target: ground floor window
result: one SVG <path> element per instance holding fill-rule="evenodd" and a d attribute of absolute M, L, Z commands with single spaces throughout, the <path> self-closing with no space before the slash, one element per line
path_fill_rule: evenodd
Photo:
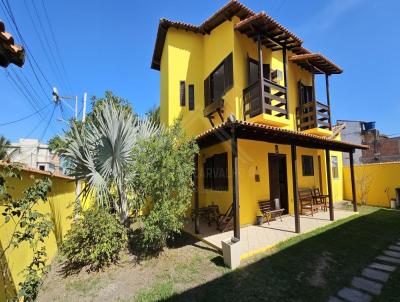
<path fill-rule="evenodd" d="M 303 176 L 314 176 L 314 169 L 313 160 L 313 156 L 306 155 L 302 155 L 302 168 Z"/>
<path fill-rule="evenodd" d="M 228 191 L 228 161 L 227 152 L 219 154 L 216 154 L 211 157 L 209 157 L 205 160 L 204 167 L 204 189 L 211 189 L 217 191 Z"/>
<path fill-rule="evenodd" d="M 335 178 L 339 178 L 339 173 L 338 162 L 338 158 L 337 156 L 333 156 L 331 157 L 332 163 L 332 177 Z"/>

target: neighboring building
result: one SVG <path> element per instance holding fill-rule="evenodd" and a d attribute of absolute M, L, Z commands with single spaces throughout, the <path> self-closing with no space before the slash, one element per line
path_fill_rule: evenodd
<path fill-rule="evenodd" d="M 300 231 L 298 194 L 297 187 L 320 188 L 322 192 L 331 196 L 330 201 L 343 200 L 342 153 L 366 146 L 342 142 L 333 134 L 330 113 L 329 76 L 342 73 L 342 69 L 320 54 L 312 52 L 303 47 L 301 39 L 264 13 L 255 13 L 237 1 L 231 1 L 199 26 L 165 19 L 160 19 L 151 67 L 160 71 L 160 116 L 163 124 L 170 125 L 180 116 L 187 133 L 196 137 L 200 150 L 197 160 L 195 183 L 197 188 L 194 198 L 195 213 L 199 213 L 197 209 L 213 204 L 218 206 L 222 214 L 232 207 L 234 220 L 234 237 L 240 238 L 240 226 L 255 223 L 259 208 L 258 201 L 279 199 L 281 207 L 288 213 L 295 213 L 296 231 Z M 316 101 L 314 77 L 320 74 L 325 75 L 327 103 Z M 333 204 L 330 203 L 330 213 L 333 220 Z M 196 231 L 200 230 L 196 219 Z"/>
<path fill-rule="evenodd" d="M 11 161 L 19 163 L 32 168 L 57 174 L 62 174 L 62 170 L 60 165 L 60 161 L 58 155 L 50 151 L 47 144 L 42 144 L 36 139 L 25 139 L 21 138 L 18 143 L 11 143 L 9 149 L 9 153 L 11 157 Z"/>
<path fill-rule="evenodd" d="M 390 138 L 386 135 L 382 134 L 379 130 L 375 128 L 375 122 L 356 121 L 346 120 L 337 120 L 338 124 L 345 124 L 345 128 L 342 132 L 342 138 L 347 141 L 357 144 L 363 144 L 371 147 L 367 150 L 355 150 L 354 159 L 355 164 L 361 164 L 381 162 L 385 162 L 400 161 L 400 137 L 394 137 Z M 347 154 L 344 154 L 343 159 L 345 165 L 349 165 L 349 158 Z"/>

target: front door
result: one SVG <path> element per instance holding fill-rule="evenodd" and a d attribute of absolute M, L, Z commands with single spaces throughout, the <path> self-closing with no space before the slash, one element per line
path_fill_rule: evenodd
<path fill-rule="evenodd" d="M 284 213 L 287 214 L 288 212 L 288 191 L 287 174 L 286 155 L 282 154 L 269 154 L 268 156 L 269 170 L 270 200 L 274 200 L 275 198 L 279 198 L 281 207 L 285 209 Z"/>

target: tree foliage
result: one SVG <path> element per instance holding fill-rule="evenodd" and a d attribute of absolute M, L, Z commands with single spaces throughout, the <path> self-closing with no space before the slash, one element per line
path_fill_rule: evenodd
<path fill-rule="evenodd" d="M 127 111 L 122 107 L 117 107 L 112 103 L 102 105 L 101 110 L 95 110 L 92 118 L 83 128 L 79 129 L 75 126 L 72 128 L 71 133 L 65 140 L 65 148 L 61 150 L 61 157 L 70 163 L 69 171 L 69 175 L 73 176 L 78 180 L 84 180 L 86 183 L 84 196 L 94 192 L 100 206 L 105 207 L 110 206 L 117 211 L 120 215 L 121 222 L 126 222 L 128 215 L 128 203 L 129 187 L 126 186 L 126 175 L 128 168 L 133 160 L 133 147 L 138 140 L 156 135 L 160 131 L 157 127 L 147 120 L 140 120 Z"/>
<path fill-rule="evenodd" d="M 67 259 L 67 265 L 71 268 L 80 268 L 88 265 L 90 270 L 97 270 L 117 260 L 119 256 L 119 252 L 126 246 L 127 239 L 126 230 L 123 225 L 119 223 L 118 218 L 114 215 L 109 213 L 106 209 L 98 208 L 94 208 L 82 213 L 82 218 L 78 220 L 73 224 L 62 245 L 61 252 Z"/>
<path fill-rule="evenodd" d="M 183 221 L 190 206 L 191 198 L 193 190 L 194 156 L 198 152 L 198 148 L 194 141 L 186 136 L 181 126 L 179 120 L 174 126 L 163 131 L 161 135 L 140 140 L 134 149 L 135 158 L 131 170 L 129 181 L 129 185 L 133 187 L 137 204 L 148 208 L 148 214 L 142 216 L 144 241 L 145 245 L 149 248 L 158 250 L 164 247 L 168 238 L 179 232 L 183 226 Z"/>

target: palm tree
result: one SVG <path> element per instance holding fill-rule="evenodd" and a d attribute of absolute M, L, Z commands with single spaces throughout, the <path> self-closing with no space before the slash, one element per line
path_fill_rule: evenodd
<path fill-rule="evenodd" d="M 0 160 L 5 160 L 9 159 L 9 151 L 10 141 L 5 138 L 4 136 L 0 136 Z"/>
<path fill-rule="evenodd" d="M 70 136 L 66 137 L 65 147 L 61 152 L 61 156 L 70 162 L 69 174 L 79 180 L 84 180 L 86 183 L 84 194 L 87 195 L 91 192 L 93 192 L 99 205 L 104 207 L 110 205 L 119 212 L 121 222 L 126 222 L 128 215 L 128 204 L 126 180 L 126 174 L 129 166 L 133 160 L 133 148 L 136 142 L 140 139 L 149 137 L 158 133 L 162 129 L 146 119 L 141 120 L 131 114 L 126 112 L 123 108 L 117 107 L 110 102 L 94 113 L 93 118 L 83 127 L 79 129 L 73 124 Z M 117 198 L 113 198 L 112 192 L 116 192 Z"/>

